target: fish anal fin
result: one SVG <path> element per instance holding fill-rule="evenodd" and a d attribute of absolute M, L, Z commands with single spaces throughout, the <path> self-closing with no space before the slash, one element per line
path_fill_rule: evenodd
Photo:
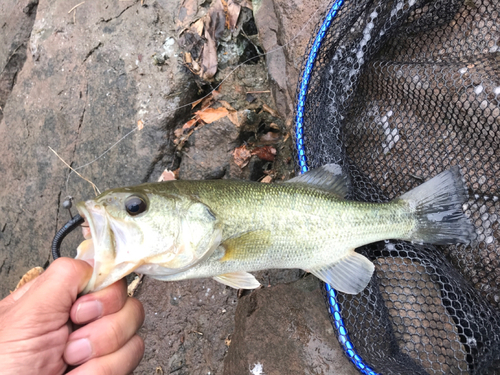
<path fill-rule="evenodd" d="M 253 289 L 257 288 L 261 285 L 254 276 L 247 272 L 231 272 L 233 273 L 228 273 L 220 275 L 213 277 L 213 279 L 221 283 L 237 289 Z"/>
<path fill-rule="evenodd" d="M 321 189 L 336 195 L 341 198 L 345 198 L 350 189 L 350 182 L 348 176 L 342 172 L 342 168 L 337 164 L 327 164 L 320 167 L 302 174 L 287 181 L 284 183 L 299 185 Z"/>
<path fill-rule="evenodd" d="M 221 260 L 222 262 L 230 260 L 239 260 L 255 258 L 262 255 L 270 245 L 271 241 L 271 234 L 269 230 L 257 230 L 244 233 L 240 235 L 227 239 L 221 244 L 225 248 L 225 253 Z"/>
<path fill-rule="evenodd" d="M 309 271 L 323 281 L 329 284 L 336 290 L 349 294 L 357 294 L 364 290 L 370 281 L 374 270 L 374 266 L 372 262 L 364 256 L 357 253 L 352 250 L 347 255 L 336 262 L 325 266 L 311 269 Z"/>

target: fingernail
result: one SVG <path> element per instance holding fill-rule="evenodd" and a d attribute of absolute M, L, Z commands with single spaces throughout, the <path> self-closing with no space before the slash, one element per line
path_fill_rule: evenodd
<path fill-rule="evenodd" d="M 102 316 L 103 308 L 101 302 L 97 300 L 90 301 L 84 302 L 79 304 L 75 316 L 76 321 L 75 323 L 79 324 L 83 324 L 96 319 Z"/>
<path fill-rule="evenodd" d="M 64 354 L 64 358 L 66 363 L 72 365 L 77 365 L 82 363 L 90 358 L 92 354 L 92 349 L 90 341 L 85 338 L 69 342 L 66 347 Z"/>

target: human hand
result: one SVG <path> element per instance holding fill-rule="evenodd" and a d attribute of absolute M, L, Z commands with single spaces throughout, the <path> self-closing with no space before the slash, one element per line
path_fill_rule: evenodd
<path fill-rule="evenodd" d="M 80 365 L 67 373 L 72 375 L 89 374 L 98 375 L 103 374 L 114 375 L 131 373 L 138 365 L 144 353 L 144 344 L 141 338 L 135 334 L 144 321 L 144 311 L 140 301 L 127 296 L 125 280 L 121 280 L 100 291 L 83 296 L 77 299 L 77 295 L 83 290 L 91 276 L 93 270 L 86 262 L 67 258 L 59 258 L 41 275 L 7 297 L 0 302 L 0 362 L 2 366 L 1 374 L 63 374 L 69 366 Z M 83 326 L 73 331 L 71 321 L 75 324 Z"/>

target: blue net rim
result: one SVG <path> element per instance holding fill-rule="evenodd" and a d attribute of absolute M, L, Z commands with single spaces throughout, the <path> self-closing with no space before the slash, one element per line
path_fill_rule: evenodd
<path fill-rule="evenodd" d="M 332 22 L 338 13 L 345 0 L 335 0 L 325 18 L 312 44 L 303 70 L 298 93 L 296 112 L 295 125 L 296 149 L 300 173 L 304 173 L 309 170 L 305 153 L 303 135 L 303 127 L 304 111 L 308 86 L 314 64 L 323 40 Z M 329 313 L 332 319 L 333 325 L 338 334 L 338 339 L 346 355 L 361 373 L 368 375 L 377 375 L 379 374 L 368 366 L 357 352 L 349 337 L 348 332 L 343 320 L 339 304 L 337 298 L 337 293 L 330 285 L 325 283 L 325 288 L 327 296 L 327 302 Z"/>

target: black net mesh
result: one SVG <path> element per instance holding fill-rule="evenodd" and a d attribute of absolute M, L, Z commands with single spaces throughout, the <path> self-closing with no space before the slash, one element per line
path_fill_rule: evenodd
<path fill-rule="evenodd" d="M 338 299 L 344 322 L 358 353 L 375 371 L 385 374 L 487 374 L 500 372 L 500 152 L 500 0 L 430 1 L 351 1 L 346 0 L 327 31 L 311 74 L 304 109 L 303 137 L 308 166 L 314 168 L 327 163 L 338 163 L 349 173 L 353 184 L 352 199 L 367 201 L 389 201 L 454 165 L 460 165 L 471 197 L 463 209 L 476 227 L 476 239 L 469 245 L 450 246 L 446 248 L 392 241 L 370 245 L 357 250 L 375 262 L 377 272 L 367 290 L 356 296 L 339 294 Z"/>

